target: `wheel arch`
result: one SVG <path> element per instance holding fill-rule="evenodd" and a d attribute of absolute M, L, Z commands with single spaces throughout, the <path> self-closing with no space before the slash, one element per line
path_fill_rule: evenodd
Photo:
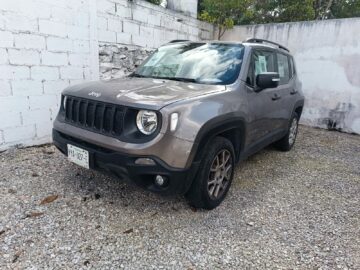
<path fill-rule="evenodd" d="M 300 120 L 303 111 L 304 105 L 304 100 L 300 100 L 296 102 L 294 107 L 293 110 L 292 116 L 295 112 L 298 114 Z"/>
<path fill-rule="evenodd" d="M 209 142 L 214 138 L 218 136 L 224 137 L 230 141 L 233 145 L 235 152 L 235 157 L 237 162 L 240 157 L 241 152 L 244 148 L 246 126 L 244 118 L 236 116 L 221 116 L 216 118 L 209 121 L 201 127 L 195 139 L 194 146 L 192 150 L 192 154 L 193 158 L 191 162 L 195 161 L 196 162 L 201 160 Z"/>

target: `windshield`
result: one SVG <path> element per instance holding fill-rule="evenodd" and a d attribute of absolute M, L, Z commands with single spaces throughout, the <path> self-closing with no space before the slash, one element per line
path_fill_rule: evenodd
<path fill-rule="evenodd" d="M 239 75 L 243 58 L 244 46 L 240 44 L 202 43 L 178 43 L 171 44 L 161 47 L 157 50 L 134 72 L 133 76 L 156 78 L 193 82 L 207 84 L 220 84 L 222 85 L 234 83 Z"/>

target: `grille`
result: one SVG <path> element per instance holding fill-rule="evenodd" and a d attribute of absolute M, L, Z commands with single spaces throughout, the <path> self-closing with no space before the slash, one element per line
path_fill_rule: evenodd
<path fill-rule="evenodd" d="M 117 105 L 78 98 L 68 96 L 66 97 L 65 112 L 65 120 L 70 124 L 99 133 L 110 136 L 116 137 L 120 137 L 123 131 L 124 121 L 125 107 Z"/>

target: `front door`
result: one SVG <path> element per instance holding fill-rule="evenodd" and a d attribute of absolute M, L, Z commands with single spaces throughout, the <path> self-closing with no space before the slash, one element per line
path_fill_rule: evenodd
<path fill-rule="evenodd" d="M 268 49 L 254 49 L 252 53 L 252 57 L 246 84 L 247 84 L 247 97 L 250 113 L 251 114 L 249 124 L 248 137 L 246 142 L 248 146 L 252 146 L 271 137 L 271 135 L 276 133 L 280 129 L 282 124 L 281 117 L 281 94 L 278 88 L 274 88 L 264 89 L 260 92 L 256 92 L 256 76 L 262 73 L 269 72 L 278 72 L 277 60 L 275 51 Z"/>

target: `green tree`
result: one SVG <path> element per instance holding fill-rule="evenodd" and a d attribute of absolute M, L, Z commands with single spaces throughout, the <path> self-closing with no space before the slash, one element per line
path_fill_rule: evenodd
<path fill-rule="evenodd" d="M 232 28 L 234 25 L 234 21 L 244 16 L 247 16 L 249 4 L 251 3 L 251 0 L 203 0 L 200 5 L 200 9 L 201 11 L 199 17 L 200 19 L 216 25 L 218 29 L 218 39 L 220 39 L 224 34 L 226 30 Z"/>
<path fill-rule="evenodd" d="M 219 27 L 219 32 L 218 36 L 220 39 L 224 32 L 235 24 L 249 24 L 272 23 L 317 20 L 321 20 L 339 18 L 360 17 L 360 0 L 273 0 L 242 0 L 238 1 L 230 0 L 200 0 L 199 5 L 199 9 L 200 19 L 213 23 Z"/>
<path fill-rule="evenodd" d="M 285 1 L 279 0 L 256 0 L 258 1 L 253 1 L 253 5 L 251 7 L 252 11 L 248 17 L 242 18 L 242 20 L 236 20 L 237 24 L 273 23 L 299 21 L 308 20 L 314 19 L 313 0 L 305 0 L 301 1 L 295 0 L 289 0 Z"/>
<path fill-rule="evenodd" d="M 313 2 L 315 2 L 315 6 L 316 14 L 317 14 L 316 19 L 330 19 L 341 18 L 360 17 L 360 0 L 317 0 Z"/>

